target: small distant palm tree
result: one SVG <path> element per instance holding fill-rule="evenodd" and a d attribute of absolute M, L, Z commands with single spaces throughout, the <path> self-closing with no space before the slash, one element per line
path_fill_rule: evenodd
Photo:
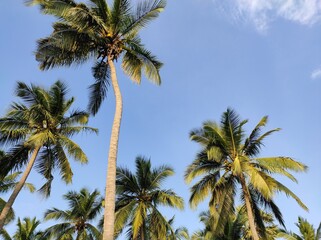
<path fill-rule="evenodd" d="M 205 211 L 200 214 L 200 220 L 204 225 L 204 229 L 196 231 L 192 236 L 192 240 L 252 240 L 252 234 L 249 226 L 246 212 L 244 208 L 238 207 L 235 213 L 230 216 L 224 227 L 223 232 L 216 232 L 215 225 L 215 218 L 209 211 Z M 266 229 L 266 235 L 265 240 L 274 240 L 278 238 L 279 234 L 282 230 L 278 228 L 278 226 L 274 224 L 274 219 L 272 215 L 265 212 L 261 211 L 262 218 L 264 222 Z"/>
<path fill-rule="evenodd" d="M 298 217 L 298 223 L 296 223 L 296 225 L 298 228 L 300 233 L 298 234 L 291 232 L 287 232 L 285 231 L 281 234 L 278 235 L 281 237 L 287 240 L 320 240 L 321 238 L 321 222 L 316 230 L 314 227 L 314 226 L 305 219 L 301 217 Z"/>
<path fill-rule="evenodd" d="M 103 200 L 98 190 L 94 190 L 91 194 L 87 189 L 84 188 L 79 191 L 81 192 L 70 191 L 62 197 L 68 202 L 69 210 L 61 210 L 57 208 L 53 208 L 46 211 L 44 217 L 45 220 L 55 220 L 63 222 L 54 225 L 45 230 L 44 235 L 45 237 L 61 240 L 77 239 L 82 240 L 97 240 L 101 239 L 101 233 L 92 223 L 96 218 L 103 211 L 102 200 Z"/>
<path fill-rule="evenodd" d="M 225 224 L 223 232 L 216 233 L 214 226 L 215 222 L 214 216 L 212 215 L 211 215 L 210 211 L 204 211 L 199 214 L 200 222 L 202 222 L 204 226 L 204 228 L 193 233 L 193 234 L 191 238 L 193 240 L 240 240 L 242 239 L 243 231 L 245 223 L 244 215 L 240 214 L 239 210 L 234 214 L 229 216 L 228 220 Z"/>
<path fill-rule="evenodd" d="M 283 192 L 288 196 L 294 198 L 301 207 L 307 210 L 307 208 L 293 192 L 274 178 L 273 179 L 272 174 L 279 174 L 288 177 L 291 181 L 297 182 L 295 178 L 289 171 L 301 172 L 306 170 L 307 166 L 288 157 L 258 157 L 260 150 L 263 145 L 263 140 L 272 133 L 281 129 L 273 129 L 261 135 L 261 130 L 267 123 L 267 116 L 263 117 L 246 139 L 243 127 L 247 120 L 241 121 L 238 115 L 232 109 L 228 109 L 223 113 L 220 124 L 212 121 L 208 121 L 203 124 L 202 128 L 194 130 L 190 134 L 191 139 L 200 144 L 202 148 L 193 162 L 186 171 L 185 176 L 185 180 L 189 183 L 197 177 L 202 176 L 200 180 L 191 187 L 190 206 L 195 207 L 211 193 L 211 198 L 209 203 L 212 215 L 215 215 L 214 227 L 216 232 L 222 232 L 231 214 L 235 211 L 234 200 L 238 191 L 237 187 L 240 186 L 241 200 L 244 204 L 248 217 L 248 221 L 251 231 L 254 240 L 258 240 L 262 237 L 265 237 L 265 228 L 262 217 L 260 213 L 260 205 L 264 205 L 267 209 L 271 211 L 280 224 L 284 226 L 282 215 L 279 209 L 272 199 L 277 192 Z"/>
<path fill-rule="evenodd" d="M 67 155 L 82 163 L 87 163 L 87 157 L 80 147 L 69 138 L 76 134 L 84 131 L 95 132 L 98 130 L 86 126 L 89 116 L 86 112 L 80 111 L 73 111 L 68 117 L 66 115 L 74 101 L 74 98 L 66 99 L 67 88 L 62 82 L 58 81 L 48 90 L 44 89 L 34 85 L 28 86 L 24 83 L 18 82 L 16 89 L 16 94 L 26 104 L 18 103 L 13 103 L 6 116 L 0 119 L 0 145 L 8 144 L 13 146 L 6 156 L 0 163 L 0 176 L 6 176 L 8 172 L 19 170 L 26 166 L 23 174 L 20 180 L 16 185 L 13 192 L 2 211 L 0 217 L 0 229 L 2 229 L 7 215 L 15 200 L 25 183 L 28 175 L 36 162 L 36 169 L 48 180 L 39 190 L 47 196 L 50 194 L 51 184 L 53 177 L 53 170 L 57 167 L 60 171 L 61 178 L 67 183 L 71 183 L 73 174 Z"/>
<path fill-rule="evenodd" d="M 190 239 L 188 231 L 189 230 L 185 227 L 179 227 L 176 229 L 174 229 L 173 225 L 175 216 L 174 216 L 168 221 L 169 227 L 168 225 L 167 231 L 166 240 L 188 240 Z"/>
<path fill-rule="evenodd" d="M 183 199 L 175 194 L 171 189 L 162 189 L 161 186 L 164 180 L 168 177 L 174 174 L 173 169 L 165 165 L 152 169 L 150 160 L 143 157 L 137 157 L 135 162 L 136 164 L 136 170 L 135 174 L 125 168 L 117 168 L 117 179 L 116 183 L 117 189 L 116 212 L 116 220 L 115 225 L 117 234 L 127 226 L 130 228 L 127 234 L 130 239 L 141 239 L 139 240 L 149 239 L 150 234 L 157 236 L 157 239 L 165 239 L 171 226 L 158 209 L 159 206 L 165 206 L 183 209 L 184 205 Z"/>
<path fill-rule="evenodd" d="M 32 219 L 28 218 L 24 218 L 22 222 L 19 217 L 18 220 L 17 225 L 17 229 L 12 237 L 4 230 L 0 230 L 0 236 L 2 236 L 3 240 L 46 240 L 46 238 L 42 237 L 42 232 L 38 230 L 37 229 L 40 223 L 40 221 L 35 218 Z"/>

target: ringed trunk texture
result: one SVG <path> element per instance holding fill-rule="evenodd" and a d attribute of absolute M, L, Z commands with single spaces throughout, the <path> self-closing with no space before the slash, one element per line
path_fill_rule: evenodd
<path fill-rule="evenodd" d="M 245 201 L 248 218 L 250 228 L 252 235 L 253 240 L 259 240 L 259 236 L 255 225 L 254 215 L 253 213 L 251 201 L 249 191 L 246 185 L 246 183 L 244 177 L 242 176 L 240 180 L 241 180 L 241 184 L 244 195 L 244 199 Z"/>
<path fill-rule="evenodd" d="M 108 57 L 108 64 L 110 68 L 111 74 L 111 81 L 115 96 L 115 101 L 116 105 L 115 110 L 114 119 L 111 132 L 110 143 L 108 157 L 108 162 L 106 182 L 105 197 L 104 223 L 103 230 L 103 240 L 113 240 L 114 238 L 115 207 L 116 183 L 116 174 L 117 160 L 118 144 L 120 128 L 121 121 L 122 115 L 122 98 L 119 86 L 118 84 L 115 66 L 112 60 Z"/>
<path fill-rule="evenodd" d="M 9 198 L 2 211 L 0 217 L 0 231 L 2 230 L 7 216 L 10 210 L 13 205 L 15 200 L 25 183 L 27 178 L 29 175 L 33 166 L 37 156 L 40 149 L 40 147 L 36 147 L 38 148 L 35 148 L 24 172 L 20 180 L 15 187 L 13 192 Z"/>

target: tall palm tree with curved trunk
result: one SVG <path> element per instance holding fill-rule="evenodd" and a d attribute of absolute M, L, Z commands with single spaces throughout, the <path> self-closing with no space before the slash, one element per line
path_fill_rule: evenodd
<path fill-rule="evenodd" d="M 45 220 L 59 220 L 64 222 L 55 224 L 44 231 L 44 236 L 50 239 L 77 239 L 81 240 L 94 239 L 100 239 L 101 233 L 95 226 L 91 224 L 102 211 L 103 207 L 102 202 L 103 200 L 98 190 L 94 190 L 91 194 L 88 189 L 84 188 L 79 191 L 80 192 L 70 191 L 62 197 L 68 202 L 69 210 L 61 210 L 57 208 L 53 208 L 46 211 L 44 217 Z"/>
<path fill-rule="evenodd" d="M 2 211 L 0 217 L 0 230 L 2 228 L 8 213 L 20 191 L 24 185 L 29 174 L 34 165 L 40 174 L 42 174 L 48 181 L 41 187 L 39 191 L 48 197 L 51 189 L 51 183 L 53 179 L 53 172 L 56 168 L 59 169 L 61 177 L 66 183 L 71 183 L 73 174 L 68 158 L 70 156 L 81 163 L 87 163 L 87 157 L 80 147 L 69 138 L 76 134 L 84 131 L 97 132 L 96 129 L 86 126 L 88 122 L 88 113 L 81 111 L 73 111 L 67 115 L 70 108 L 74 101 L 74 98 L 66 99 L 67 88 L 62 82 L 58 81 L 49 88 L 49 91 L 34 85 L 29 86 L 19 81 L 16 88 L 16 95 L 26 104 L 14 102 L 6 115 L 6 116 L 0 119 L 0 144 L 14 145 L 0 164 L 0 172 L 4 177 L 8 172 L 25 168 L 21 178 Z"/>
<path fill-rule="evenodd" d="M 142 72 L 153 82 L 157 84 L 161 83 L 159 72 L 162 63 L 144 47 L 138 34 L 141 29 L 158 16 L 165 6 L 165 0 L 143 0 L 138 2 L 135 7 L 130 5 L 131 0 L 114 0 L 110 5 L 104 0 L 89 0 L 89 4 L 79 3 L 73 0 L 29 0 L 28 3 L 40 5 L 42 13 L 52 15 L 58 18 L 58 22 L 54 23 L 52 33 L 49 37 L 39 40 L 35 58 L 40 62 L 40 69 L 44 70 L 59 66 L 69 66 L 73 64 L 80 64 L 91 58 L 97 59 L 92 69 L 95 83 L 90 86 L 91 95 L 89 105 L 91 113 L 96 114 L 107 93 L 107 88 L 110 81 L 114 91 L 116 103 L 114 119 L 110 139 L 106 185 L 104 224 L 104 240 L 113 239 L 114 227 L 115 195 L 116 166 L 119 134 L 122 115 L 122 98 L 116 74 L 115 63 L 120 57 L 122 61 L 121 67 L 134 83 L 140 84 Z"/>
<path fill-rule="evenodd" d="M 40 221 L 35 218 L 31 219 L 32 218 L 24 218 L 22 222 L 19 217 L 17 223 L 17 229 L 12 237 L 11 238 L 9 234 L 7 231 L 3 230 L 0 231 L 0 236 L 2 236 L 3 240 L 46 240 L 47 238 L 42 237 L 43 233 L 37 229 L 40 224 Z"/>
<path fill-rule="evenodd" d="M 202 177 L 191 187 L 190 206 L 195 207 L 211 193 L 210 206 L 211 214 L 215 216 L 215 228 L 218 232 L 222 230 L 230 214 L 234 213 L 234 200 L 238 191 L 237 187 L 240 186 L 240 196 L 246 210 L 249 224 L 252 234 L 254 240 L 265 237 L 265 230 L 264 225 L 260 211 L 260 206 L 266 207 L 283 226 L 284 224 L 281 212 L 273 200 L 276 193 L 283 192 L 288 196 L 294 198 L 301 207 L 307 210 L 307 208 L 295 194 L 284 185 L 271 176 L 275 174 L 283 175 L 296 183 L 296 179 L 289 171 L 300 172 L 305 171 L 307 167 L 303 164 L 288 157 L 258 157 L 260 150 L 263 145 L 263 141 L 266 137 L 281 129 L 274 129 L 262 134 L 261 129 L 266 125 L 268 118 L 264 116 L 252 131 L 248 137 L 245 137 L 245 132 L 243 127 L 247 120 L 241 121 L 238 115 L 232 109 L 228 109 L 223 113 L 220 124 L 212 121 L 208 121 L 203 124 L 202 128 L 191 131 L 190 136 L 192 141 L 199 143 L 202 148 L 191 165 L 189 165 L 185 173 L 185 180 L 189 183 L 197 177 Z"/>
<path fill-rule="evenodd" d="M 175 234 L 171 226 L 158 209 L 159 206 L 165 206 L 183 209 L 184 205 L 183 199 L 175 194 L 171 189 L 162 189 L 161 186 L 164 180 L 168 177 L 174 174 L 173 169 L 165 165 L 152 169 L 150 160 L 143 157 L 137 157 L 135 162 L 136 164 L 136 170 L 135 174 L 126 168 L 117 168 L 117 179 L 116 184 L 117 188 L 116 211 L 116 219 L 115 223 L 116 229 L 116 234 L 123 230 L 127 226 L 130 228 L 127 234 L 130 239 L 139 239 L 141 240 L 148 239 L 151 234 L 155 236 L 155 239 L 165 239 L 168 234 L 168 230 L 171 230 L 173 236 Z"/>

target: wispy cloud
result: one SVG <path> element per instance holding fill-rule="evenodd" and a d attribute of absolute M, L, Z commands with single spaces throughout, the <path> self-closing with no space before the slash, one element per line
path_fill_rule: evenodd
<path fill-rule="evenodd" d="M 260 32 L 265 32 L 269 27 L 271 22 L 278 18 L 283 18 L 287 20 L 292 21 L 304 25 L 311 25 L 321 20 L 321 0 L 213 0 L 216 5 L 227 14 L 233 18 L 237 22 L 241 21 L 250 23 L 254 25 Z"/>
<path fill-rule="evenodd" d="M 311 73 L 311 79 L 314 79 L 321 78 L 321 67 L 320 67 L 316 69 Z"/>

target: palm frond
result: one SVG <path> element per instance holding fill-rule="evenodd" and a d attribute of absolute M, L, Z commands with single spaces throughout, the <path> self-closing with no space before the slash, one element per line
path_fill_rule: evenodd
<path fill-rule="evenodd" d="M 126 52 L 123 59 L 122 67 L 126 74 L 128 74 L 136 83 L 140 84 L 141 78 L 141 74 L 142 70 L 143 70 L 147 78 L 159 86 L 161 83 L 161 78 L 159 72 L 163 64 L 154 56 L 153 56 L 151 52 L 145 49 L 143 45 L 141 44 L 140 39 L 137 37 L 131 40 L 128 40 L 125 48 Z"/>
<path fill-rule="evenodd" d="M 159 13 L 163 11 L 166 5 L 166 1 L 164 0 L 154 0 L 150 1 L 142 1 L 138 3 L 135 12 L 130 16 L 129 17 L 122 28 L 121 34 L 124 37 L 133 33 L 134 32 L 135 33 L 146 26 L 149 22 L 158 17 Z"/>
<path fill-rule="evenodd" d="M 95 83 L 89 86 L 90 94 L 88 107 L 88 111 L 95 115 L 98 111 L 103 101 L 106 97 L 110 79 L 110 69 L 108 65 L 104 62 L 96 62 L 92 69 L 93 75 L 95 79 Z"/>
<path fill-rule="evenodd" d="M 154 198 L 156 203 L 161 204 L 159 205 L 167 206 L 180 209 L 181 210 L 185 209 L 184 208 L 184 199 L 178 196 L 171 190 L 160 190 L 155 193 L 153 197 Z"/>

